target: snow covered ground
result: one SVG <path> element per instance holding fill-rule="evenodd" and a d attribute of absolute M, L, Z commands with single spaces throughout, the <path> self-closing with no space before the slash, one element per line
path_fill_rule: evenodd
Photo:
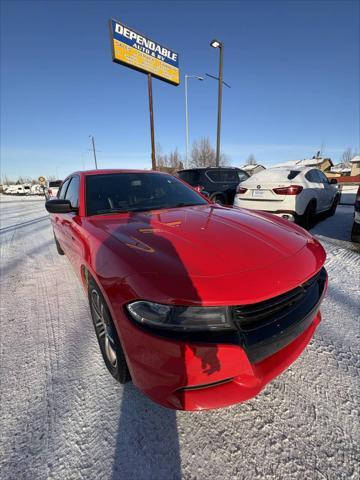
<path fill-rule="evenodd" d="M 176 412 L 155 405 L 130 385 L 120 386 L 110 376 L 102 362 L 91 323 L 87 301 L 67 259 L 57 255 L 43 198 L 0 197 L 1 281 L 0 363 L 1 367 L 0 480 L 33 480 L 54 479 L 65 480 L 192 479 L 358 479 L 360 475 L 359 421 L 360 313 L 359 285 L 360 253 L 357 246 L 349 241 L 353 207 L 340 205 L 335 217 L 324 220 L 313 229 L 326 248 L 330 287 L 322 308 L 323 320 L 308 348 L 291 368 L 274 381 L 255 399 L 226 409 L 198 413 Z"/>

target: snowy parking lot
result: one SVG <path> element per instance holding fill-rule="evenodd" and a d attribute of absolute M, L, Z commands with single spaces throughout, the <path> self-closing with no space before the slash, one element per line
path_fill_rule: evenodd
<path fill-rule="evenodd" d="M 354 207 L 340 204 L 335 216 L 319 222 L 312 231 L 326 247 L 329 290 L 322 307 L 323 320 L 309 346 L 296 362 L 254 399 L 225 409 L 201 412 L 175 412 L 156 405 L 146 398 L 131 385 L 121 386 L 114 381 L 104 366 L 93 330 L 86 297 L 67 259 L 57 254 L 43 197 L 0 197 L 1 287 L 0 363 L 1 367 L 0 480 L 79 479 L 83 480 L 148 479 L 160 480 L 181 479 L 358 479 L 360 475 L 359 378 L 360 356 L 360 248 L 349 241 Z"/>

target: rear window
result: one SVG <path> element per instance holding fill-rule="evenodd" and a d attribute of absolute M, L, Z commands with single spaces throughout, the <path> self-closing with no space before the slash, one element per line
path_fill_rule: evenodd
<path fill-rule="evenodd" d="M 86 203 L 87 215 L 142 211 L 157 209 L 166 209 L 194 205 L 206 205 L 208 202 L 200 195 L 175 177 L 169 175 L 158 173 L 149 173 L 136 172 L 132 173 L 120 173 L 97 175 L 88 175 L 86 178 Z"/>
<path fill-rule="evenodd" d="M 291 170 L 288 175 L 287 178 L 290 180 L 294 179 L 300 172 L 301 171 Z"/>
<path fill-rule="evenodd" d="M 197 186 L 199 185 L 199 181 L 200 175 L 198 171 L 193 171 L 189 170 L 191 171 L 180 171 L 178 174 L 179 178 L 187 183 L 192 186 Z"/>
<path fill-rule="evenodd" d="M 206 172 L 207 177 L 213 182 L 220 183 L 239 183 L 239 177 L 237 171 L 232 169 L 224 170 L 226 169 L 220 169 L 222 170 L 211 169 Z"/>

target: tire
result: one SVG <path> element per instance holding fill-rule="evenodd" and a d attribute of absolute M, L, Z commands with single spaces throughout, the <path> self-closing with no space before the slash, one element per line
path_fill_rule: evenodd
<path fill-rule="evenodd" d="M 351 241 L 353 242 L 360 243 L 360 224 L 354 221 L 352 228 L 351 235 Z"/>
<path fill-rule="evenodd" d="M 90 277 L 88 288 L 88 295 L 91 314 L 95 331 L 103 358 L 105 364 L 110 373 L 119 383 L 124 384 L 128 382 L 131 378 L 125 357 L 114 325 L 108 308 L 102 295 L 94 280 Z"/>
<path fill-rule="evenodd" d="M 222 196 L 216 195 L 218 196 L 213 197 L 212 201 L 217 204 L 219 205 L 223 205 L 225 204 L 224 200 Z"/>
<path fill-rule="evenodd" d="M 315 222 L 316 212 L 316 203 L 312 200 L 307 206 L 305 210 L 303 215 L 300 218 L 300 222 L 303 227 L 307 230 L 311 229 Z"/>
<path fill-rule="evenodd" d="M 340 199 L 339 195 L 336 195 L 330 208 L 327 213 L 329 217 L 335 215 L 338 204 Z"/>
<path fill-rule="evenodd" d="M 55 235 L 55 232 L 54 234 L 54 238 L 56 246 L 57 251 L 59 255 L 65 255 L 65 253 L 62 249 Z"/>

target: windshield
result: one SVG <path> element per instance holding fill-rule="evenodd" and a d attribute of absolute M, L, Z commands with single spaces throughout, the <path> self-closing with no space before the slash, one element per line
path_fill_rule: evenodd
<path fill-rule="evenodd" d="M 169 175 L 158 173 L 116 173 L 112 174 L 90 175 L 86 177 L 86 203 L 87 215 L 92 215 L 121 212 L 136 211 L 143 211 L 155 209 L 166 209 L 184 206 L 197 205 L 205 205 L 208 203 L 198 194 L 179 180 Z"/>

